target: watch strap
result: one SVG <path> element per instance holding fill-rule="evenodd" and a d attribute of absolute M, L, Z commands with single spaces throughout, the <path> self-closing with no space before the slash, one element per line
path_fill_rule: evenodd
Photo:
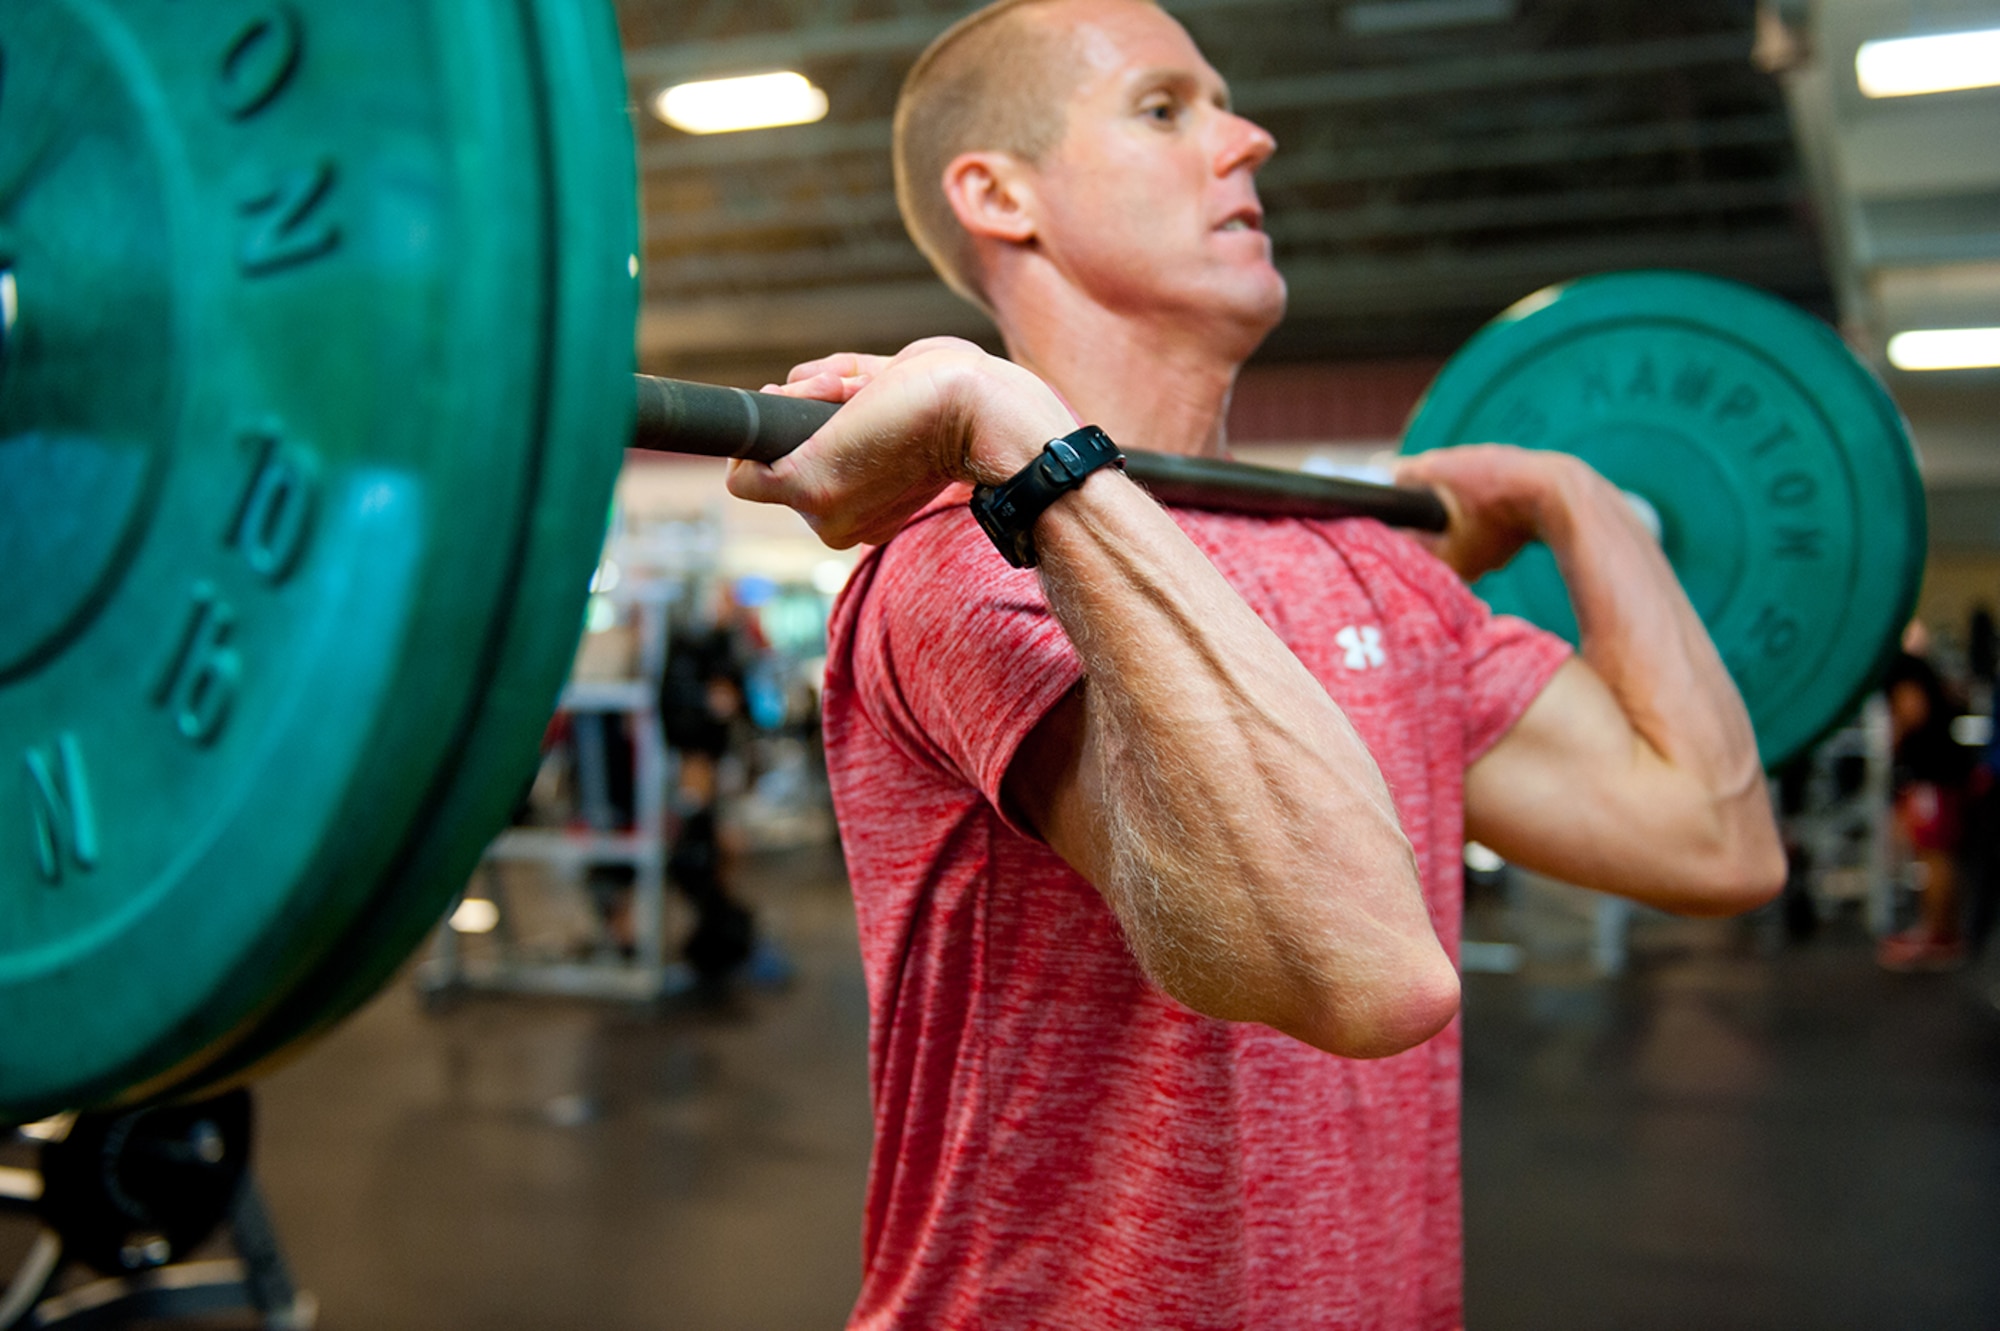
<path fill-rule="evenodd" d="M 977 522 L 1012 566 L 1019 568 L 1036 567 L 1039 558 L 1033 540 L 1033 526 L 1041 514 L 1062 495 L 1078 487 L 1092 473 L 1106 465 L 1123 468 L 1124 457 L 1115 444 L 1098 426 L 1086 425 L 1068 434 L 1048 441 L 1039 455 L 1016 475 L 997 485 L 975 487 L 971 507 Z"/>

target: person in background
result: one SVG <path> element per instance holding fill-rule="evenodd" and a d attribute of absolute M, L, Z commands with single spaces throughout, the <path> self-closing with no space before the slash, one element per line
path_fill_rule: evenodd
<path fill-rule="evenodd" d="M 1890 712 L 1893 741 L 1892 807 L 1897 839 L 1922 872 L 1920 917 L 1910 928 L 1882 939 L 1877 954 L 1881 966 L 1898 971 L 1951 969 L 1964 961 L 1965 952 L 1959 895 L 1959 855 L 1967 783 L 1972 769 L 1972 753 L 1951 734 L 1951 723 L 1961 710 L 1946 683 L 1925 654 L 1929 641 L 1920 624 L 1913 623 L 1901 654 L 1891 667 L 1884 684 Z"/>
<path fill-rule="evenodd" d="M 671 625 L 660 690 L 659 712 L 667 743 L 679 756 L 678 825 L 669 851 L 667 875 L 695 909 L 696 923 L 681 953 L 704 989 L 718 988 L 753 955 L 756 940 L 753 915 L 728 889 L 718 815 L 722 764 L 745 706 L 745 677 L 755 654 L 766 646 L 759 626 L 726 585 L 717 589 L 715 616 L 705 624 L 692 615 Z"/>
<path fill-rule="evenodd" d="M 1985 721 L 1986 737 L 1977 754 L 1967 786 L 1960 863 L 1964 884 L 1962 912 L 1968 956 L 1982 950 L 2000 907 L 2000 728 L 1994 725 L 1996 706 L 1995 674 L 2000 674 L 2000 637 L 1991 608 L 1983 602 L 1972 611 L 1968 628 L 1968 664 L 1970 675 L 1971 711 Z"/>

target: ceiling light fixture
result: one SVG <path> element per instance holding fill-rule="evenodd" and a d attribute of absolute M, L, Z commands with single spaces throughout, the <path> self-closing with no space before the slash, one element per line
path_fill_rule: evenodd
<path fill-rule="evenodd" d="M 1955 370 L 2000 367 L 2000 327 L 1904 331 L 1889 338 L 1888 358 L 1896 368 L 1907 371 Z"/>
<path fill-rule="evenodd" d="M 809 123 L 822 119 L 828 111 L 827 94 L 796 72 L 781 72 L 683 83 L 662 91 L 654 100 L 655 113 L 669 125 L 691 134 L 710 134 Z"/>
<path fill-rule="evenodd" d="M 1947 92 L 2000 85 L 2000 28 L 1864 42 L 1855 56 L 1856 79 L 1863 94 L 1874 99 Z"/>

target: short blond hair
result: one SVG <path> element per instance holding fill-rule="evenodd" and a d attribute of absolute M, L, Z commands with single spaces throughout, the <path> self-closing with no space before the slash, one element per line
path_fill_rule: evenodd
<path fill-rule="evenodd" d="M 1061 139 L 1066 125 L 1066 91 L 1075 63 L 1059 30 L 1027 19 L 1024 10 L 1059 0 L 998 0 L 952 25 L 923 52 L 904 80 L 894 117 L 892 153 L 897 200 L 907 231 L 940 276 L 956 293 L 992 314 L 972 240 L 961 226 L 943 190 L 944 169 L 960 154 L 971 151 L 1004 151 L 1034 164 Z"/>

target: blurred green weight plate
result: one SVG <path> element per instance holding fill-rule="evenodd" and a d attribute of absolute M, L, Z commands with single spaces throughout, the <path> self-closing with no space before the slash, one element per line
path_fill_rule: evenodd
<path fill-rule="evenodd" d="M 637 293 L 635 262 L 639 209 L 622 61 L 611 8 L 594 0 L 537 0 L 522 7 L 521 38 L 540 104 L 542 170 L 546 178 L 550 243 L 540 281 L 546 308 L 544 360 L 535 395 L 518 394 L 515 408 L 538 422 L 533 511 L 518 552 L 494 666 L 448 777 L 425 803 L 415 840 L 315 974 L 278 1004 L 249 1037 L 178 1091 L 238 1079 L 338 1022 L 373 996 L 424 939 L 465 883 L 482 850 L 523 797 L 538 761 L 540 741 L 574 657 L 590 578 L 600 556 L 613 489 L 632 425 Z"/>
<path fill-rule="evenodd" d="M 0 352 L 0 744 L 13 775 L 0 802 L 0 1121 L 145 1097 L 195 1081 L 230 1050 L 246 1047 L 321 968 L 376 960 L 335 955 L 395 883 L 397 908 L 436 917 L 505 807 L 469 765 L 545 711 L 558 686 L 595 546 L 543 509 L 542 485 L 573 485 L 593 529 L 616 468 L 630 357 L 629 214 L 616 247 L 617 281 L 557 303 L 543 86 L 520 6 L 493 0 L 370 6 L 219 0 L 162 7 L 147 0 L 47 0 L 0 8 L 0 253 L 16 280 L 20 313 Z M 590 389 L 556 383 L 555 304 L 585 323 L 623 327 L 606 381 L 607 456 L 572 473 L 548 462 L 557 401 Z M 576 579 L 534 661 L 515 636 L 524 587 L 568 540 Z"/>
<path fill-rule="evenodd" d="M 1658 511 L 1664 549 L 1746 699 L 1766 766 L 1778 765 L 1845 718 L 1878 677 L 1915 604 L 1927 541 L 1923 497 L 1905 427 L 1881 384 L 1820 321 L 1753 288 L 1699 275 L 1661 271 L 1587 278 L 1530 296 L 1489 324 L 1448 362 L 1419 405 L 1404 441 L 1406 453 L 1469 442 L 1503 442 L 1576 454 Z M 1488 603 L 1577 641 L 1576 623 L 1551 553 L 1538 543 L 1476 585 Z"/>

